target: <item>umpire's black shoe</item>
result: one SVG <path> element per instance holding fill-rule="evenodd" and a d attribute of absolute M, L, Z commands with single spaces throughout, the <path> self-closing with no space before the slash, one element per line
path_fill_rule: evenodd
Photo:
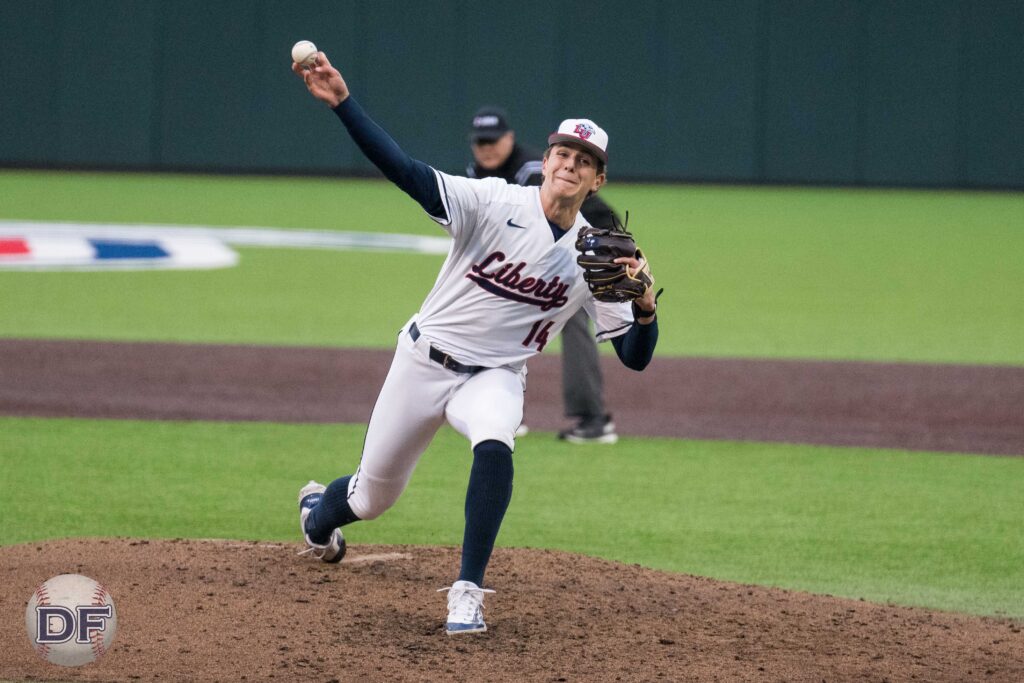
<path fill-rule="evenodd" d="M 578 444 L 613 444 L 617 442 L 618 436 L 615 430 L 615 426 L 611 419 L 611 414 L 596 418 L 586 418 L 580 421 L 576 426 L 559 432 L 557 438 Z"/>

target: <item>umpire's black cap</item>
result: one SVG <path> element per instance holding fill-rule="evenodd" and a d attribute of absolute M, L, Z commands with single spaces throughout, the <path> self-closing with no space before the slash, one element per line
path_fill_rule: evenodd
<path fill-rule="evenodd" d="M 511 130 L 507 113 L 503 108 L 492 106 L 484 106 L 478 110 L 472 119 L 470 131 L 470 141 L 475 142 L 496 140 Z"/>

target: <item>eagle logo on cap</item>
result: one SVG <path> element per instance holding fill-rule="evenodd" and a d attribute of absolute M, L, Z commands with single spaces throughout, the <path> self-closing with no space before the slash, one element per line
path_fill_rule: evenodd
<path fill-rule="evenodd" d="M 588 140 L 595 132 L 593 127 L 585 123 L 577 123 L 573 132 L 581 139 Z"/>

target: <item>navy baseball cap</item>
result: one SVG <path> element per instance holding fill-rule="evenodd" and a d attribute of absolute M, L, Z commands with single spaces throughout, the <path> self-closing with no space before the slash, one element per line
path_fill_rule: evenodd
<path fill-rule="evenodd" d="M 485 106 L 478 110 L 472 119 L 470 131 L 470 138 L 472 142 L 496 140 L 511 130 L 507 113 L 504 109 L 493 106 Z"/>

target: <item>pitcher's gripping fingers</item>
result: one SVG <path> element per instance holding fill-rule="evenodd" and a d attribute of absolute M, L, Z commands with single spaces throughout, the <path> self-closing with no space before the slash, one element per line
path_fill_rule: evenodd
<path fill-rule="evenodd" d="M 305 83 L 308 90 L 314 96 L 333 108 L 349 97 L 349 90 L 340 72 L 332 66 L 324 52 L 317 52 L 315 65 L 311 68 L 304 68 L 296 63 L 292 62 L 292 69 Z"/>

